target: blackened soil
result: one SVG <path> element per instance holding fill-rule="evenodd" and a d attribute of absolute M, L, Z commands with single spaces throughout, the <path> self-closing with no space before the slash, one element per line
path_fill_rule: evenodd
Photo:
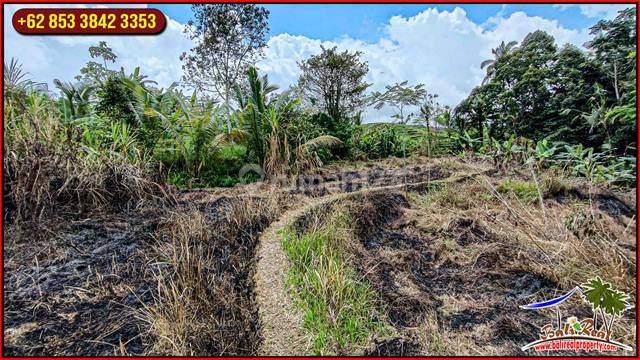
<path fill-rule="evenodd" d="M 411 340 L 400 337 L 396 337 L 391 339 L 380 341 L 375 341 L 373 347 L 365 352 L 365 356 L 416 356 L 420 354 L 420 348 L 421 346 L 417 340 Z"/>
<path fill-rule="evenodd" d="M 150 269 L 159 266 L 166 270 L 169 264 L 151 261 L 159 241 L 171 241 L 159 235 L 163 220 L 172 211 L 186 211 L 193 208 L 179 202 L 175 208 L 151 209 L 115 214 L 100 214 L 82 221 L 74 221 L 61 232 L 57 231 L 43 242 L 33 243 L 23 240 L 5 249 L 4 354 L 8 356 L 79 356 L 148 355 L 153 349 L 155 339 L 148 326 L 139 316 L 144 307 L 157 305 L 158 293 L 156 279 Z M 260 233 L 273 219 L 252 204 L 260 199 L 220 197 L 212 201 L 197 203 L 196 210 L 201 211 L 214 231 L 210 243 L 212 263 L 205 264 L 207 307 L 204 313 L 192 315 L 211 331 L 212 336 L 192 346 L 193 353 L 200 355 L 256 355 L 261 341 L 253 281 L 255 246 Z M 253 212 L 248 221 L 236 223 L 235 210 L 244 201 L 251 202 L 245 207 Z"/>
<path fill-rule="evenodd" d="M 512 350 L 512 355 L 521 354 L 519 347 L 537 337 L 539 324 L 545 321 L 544 315 L 523 311 L 517 307 L 537 296 L 551 296 L 556 294 L 557 285 L 548 278 L 530 271 L 518 268 L 516 260 L 518 250 L 503 243 L 499 237 L 478 221 L 466 218 L 454 220 L 443 232 L 431 233 L 416 227 L 413 222 L 406 220 L 404 214 L 409 205 L 401 193 L 388 193 L 364 199 L 352 209 L 356 217 L 356 235 L 360 243 L 354 245 L 353 265 L 381 296 L 390 321 L 402 337 L 377 344 L 367 352 L 373 355 L 388 355 L 429 354 L 428 344 L 415 345 L 416 331 L 428 322 L 436 322 L 439 333 L 472 333 L 477 326 L 487 327 L 487 336 L 470 336 L 479 349 L 491 342 Z M 481 247 L 475 262 L 456 261 L 456 257 L 448 256 L 442 240 L 447 238 L 463 251 L 465 247 Z"/>
<path fill-rule="evenodd" d="M 412 184 L 442 179 L 450 175 L 450 171 L 437 166 L 421 165 L 407 165 L 407 167 L 395 168 L 390 169 L 388 168 L 377 167 L 354 170 L 337 171 L 335 170 L 318 170 L 314 173 L 301 175 L 298 178 L 292 193 L 301 193 L 308 196 L 315 197 L 325 196 L 331 194 L 346 192 L 354 192 L 366 188 L 370 188 L 397 185 L 405 183 Z"/>
<path fill-rule="evenodd" d="M 4 319 L 5 339 L 4 354 L 9 356 L 76 355 L 93 355 L 138 354 L 143 352 L 145 347 L 141 334 L 144 326 L 131 315 L 143 304 L 150 301 L 153 285 L 144 280 L 143 254 L 152 243 L 150 236 L 156 229 L 158 212 L 136 213 L 131 212 L 72 222 L 64 232 L 51 236 L 47 249 L 44 244 L 26 242 L 5 250 L 5 315 Z"/>

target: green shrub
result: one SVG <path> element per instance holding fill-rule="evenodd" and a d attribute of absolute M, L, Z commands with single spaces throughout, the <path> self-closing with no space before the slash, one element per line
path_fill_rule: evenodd
<path fill-rule="evenodd" d="M 402 137 L 399 131 L 391 124 L 379 124 L 377 125 L 365 128 L 358 144 L 359 150 L 366 154 L 369 159 L 376 159 L 385 158 L 391 156 L 402 156 Z"/>
<path fill-rule="evenodd" d="M 111 76 L 101 86 L 96 93 L 98 101 L 95 107 L 95 112 L 102 117 L 111 121 L 123 121 L 129 125 L 135 127 L 139 126 L 135 112 L 132 106 L 136 101 L 133 91 L 127 87 L 119 77 L 115 76 Z"/>

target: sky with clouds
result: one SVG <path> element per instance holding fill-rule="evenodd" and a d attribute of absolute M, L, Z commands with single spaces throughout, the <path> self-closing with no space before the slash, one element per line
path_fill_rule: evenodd
<path fill-rule="evenodd" d="M 369 66 L 368 82 L 373 83 L 372 90 L 380 90 L 386 85 L 405 80 L 412 84 L 424 83 L 430 92 L 439 94 L 441 103 L 453 106 L 466 97 L 470 90 L 481 82 L 484 74 L 479 65 L 483 60 L 491 57 L 491 49 L 502 41 L 521 40 L 530 32 L 541 29 L 554 36 L 558 45 L 570 43 L 580 46 L 589 39 L 589 27 L 601 19 L 615 17 L 617 11 L 629 5 L 402 5 L 283 5 L 266 5 L 271 14 L 268 45 L 264 58 L 258 64 L 259 69 L 269 75 L 270 81 L 285 89 L 296 81 L 299 75 L 297 62 L 320 52 L 320 46 L 336 46 L 340 49 L 361 51 Z M 168 25 L 164 32 L 157 36 L 22 36 L 11 27 L 11 18 L 20 5 L 4 5 L 5 59 L 16 57 L 35 80 L 51 83 L 56 78 L 70 81 L 89 59 L 87 47 L 105 39 L 119 57 L 113 68 L 125 67 L 128 71 L 139 65 L 143 72 L 164 87 L 181 78 L 180 54 L 194 45 L 183 33 L 184 23 L 191 18 L 190 7 L 185 5 L 152 6 L 162 10 L 167 15 Z M 389 118 L 391 110 L 374 111 L 370 109 L 363 114 L 366 122 L 383 121 Z"/>

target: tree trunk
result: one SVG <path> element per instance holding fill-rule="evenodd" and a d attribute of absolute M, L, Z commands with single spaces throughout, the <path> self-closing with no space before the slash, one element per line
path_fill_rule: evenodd
<path fill-rule="evenodd" d="M 229 84 L 225 84 L 225 99 L 226 115 L 226 119 L 227 131 L 229 135 L 231 132 L 231 117 L 229 100 L 229 96 L 230 88 Z"/>
<path fill-rule="evenodd" d="M 405 136 L 403 140 L 403 157 L 404 173 L 404 177 L 405 191 L 406 193 L 408 189 L 407 182 L 407 168 L 406 149 L 406 127 L 405 130 Z"/>
<path fill-rule="evenodd" d="M 426 120 L 427 134 L 427 144 L 428 148 L 427 151 L 427 155 L 430 159 L 431 155 L 431 131 L 428 117 Z"/>
<path fill-rule="evenodd" d="M 611 317 L 609 325 L 609 331 L 607 332 L 607 336 L 606 340 L 609 341 L 610 341 L 611 334 L 612 330 L 613 327 L 612 327 L 615 317 L 615 315 L 613 314 L 611 314 Z"/>
<path fill-rule="evenodd" d="M 600 308 L 601 315 L 603 319 L 603 321 L 605 328 L 607 339 L 608 342 L 610 335 L 610 329 L 607 322 L 605 315 L 605 314 L 602 308 Z"/>
<path fill-rule="evenodd" d="M 620 96 L 618 86 L 618 74 L 617 61 L 614 60 L 613 64 L 614 78 L 614 87 L 616 99 L 618 101 L 620 100 Z"/>

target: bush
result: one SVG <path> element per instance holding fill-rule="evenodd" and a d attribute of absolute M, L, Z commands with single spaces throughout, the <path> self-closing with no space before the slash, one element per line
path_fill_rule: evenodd
<path fill-rule="evenodd" d="M 114 122 L 123 121 L 134 128 L 139 125 L 137 121 L 135 112 L 132 107 L 136 100 L 133 91 L 126 86 L 117 76 L 110 76 L 102 85 L 97 92 L 98 101 L 95 107 L 95 112 L 102 117 Z"/>
<path fill-rule="evenodd" d="M 344 145 L 339 148 L 335 149 L 331 152 L 326 152 L 318 154 L 324 162 L 323 156 L 327 160 L 331 158 L 345 158 L 352 157 L 353 153 L 352 152 L 355 146 L 354 139 L 360 128 L 360 125 L 358 125 L 356 119 L 351 118 L 341 119 L 336 119 L 325 113 L 320 113 L 313 116 L 310 120 L 312 124 L 316 124 L 320 129 L 322 134 L 334 136 L 340 140 Z"/>
<path fill-rule="evenodd" d="M 371 159 L 378 159 L 393 156 L 402 156 L 402 137 L 395 127 L 390 124 L 381 124 L 365 128 L 357 146 L 359 150 L 366 154 L 367 157 Z"/>

